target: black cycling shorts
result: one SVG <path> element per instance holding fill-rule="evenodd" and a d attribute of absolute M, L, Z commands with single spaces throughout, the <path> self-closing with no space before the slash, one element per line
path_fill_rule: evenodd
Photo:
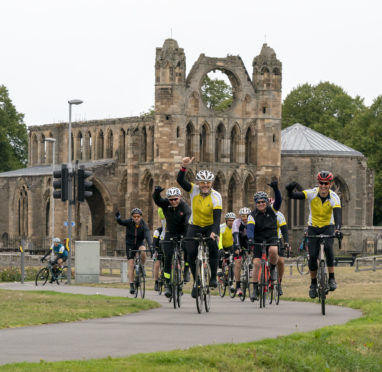
<path fill-rule="evenodd" d="M 253 258 L 261 258 L 262 254 L 262 248 L 260 245 L 256 244 L 255 245 L 254 247 Z M 271 244 L 275 246 L 278 246 L 279 244 L 279 240 L 277 237 L 273 237 L 266 240 L 265 240 L 266 243 Z M 266 253 L 268 257 L 269 246 L 266 247 Z M 263 243 L 264 241 L 261 241 L 255 240 L 255 243 Z"/>
<path fill-rule="evenodd" d="M 139 250 L 139 247 L 144 246 L 144 242 L 142 241 L 135 244 L 130 245 L 126 244 L 126 252 L 127 258 L 128 260 L 136 258 L 135 257 L 136 251 Z"/>

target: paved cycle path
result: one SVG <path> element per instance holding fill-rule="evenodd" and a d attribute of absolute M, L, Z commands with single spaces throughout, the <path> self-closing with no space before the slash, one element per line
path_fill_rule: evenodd
<path fill-rule="evenodd" d="M 239 343 L 286 335 L 296 332 L 308 331 L 334 324 L 345 324 L 348 320 L 362 316 L 360 312 L 352 309 L 334 306 L 327 306 L 327 316 L 321 316 L 319 304 L 311 302 L 306 303 L 281 301 L 279 306 L 269 305 L 264 309 L 260 309 L 258 302 L 252 303 L 247 300 L 243 303 L 237 298 L 233 299 L 213 296 L 211 300 L 211 312 L 198 314 L 196 308 L 195 300 L 188 294 L 183 295 L 181 309 L 174 309 L 165 297 L 154 292 L 147 292 L 147 298 L 158 301 L 163 307 L 124 316 L 68 323 L 64 323 L 0 330 L 0 364 L 19 362 L 23 361 L 38 362 L 42 359 L 48 361 L 100 358 L 109 356 L 118 357 L 134 354 L 188 348 L 192 346 L 220 343 Z M 0 289 L 25 290 L 54 290 L 59 292 L 119 296 L 129 296 L 127 289 L 122 289 L 61 285 L 49 285 L 37 288 L 31 283 L 22 284 L 12 283 L 10 284 L 0 284 Z"/>

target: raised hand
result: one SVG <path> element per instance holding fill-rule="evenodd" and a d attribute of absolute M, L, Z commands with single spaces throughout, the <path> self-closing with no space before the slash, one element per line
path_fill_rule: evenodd
<path fill-rule="evenodd" d="M 195 157 L 186 157 L 182 159 L 182 166 L 185 168 L 193 162 L 194 158 Z"/>

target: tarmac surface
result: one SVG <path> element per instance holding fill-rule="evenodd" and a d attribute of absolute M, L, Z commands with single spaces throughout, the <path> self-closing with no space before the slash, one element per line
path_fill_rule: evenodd
<path fill-rule="evenodd" d="M 299 332 L 309 331 L 331 325 L 343 324 L 362 315 L 360 311 L 337 306 L 327 305 L 325 317 L 321 315 L 320 304 L 311 302 L 290 302 L 281 300 L 279 306 L 267 305 L 265 309 L 260 309 L 258 302 L 251 303 L 247 298 L 243 303 L 237 298 L 213 296 L 211 300 L 211 309 L 209 313 L 197 314 L 195 300 L 188 294 L 183 295 L 181 309 L 174 309 L 172 304 L 163 295 L 159 296 L 156 292 L 146 292 L 146 298 L 161 303 L 160 308 L 117 317 L 81 321 L 77 322 L 42 325 L 0 330 L 0 364 L 12 363 L 26 361 L 30 362 L 72 360 L 126 356 L 132 354 L 184 349 L 197 345 L 246 342 L 281 336 Z M 91 287 L 68 285 L 47 285 L 43 287 L 36 287 L 31 283 L 7 283 L 0 285 L 0 289 L 19 290 L 45 290 L 80 294 L 131 297 L 126 289 Z"/>

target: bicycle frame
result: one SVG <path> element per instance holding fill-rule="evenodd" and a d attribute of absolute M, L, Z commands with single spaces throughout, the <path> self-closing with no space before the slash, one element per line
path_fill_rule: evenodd
<path fill-rule="evenodd" d="M 197 288 L 198 292 L 196 298 L 196 302 L 198 313 L 201 313 L 203 309 L 203 302 L 206 312 L 209 312 L 210 308 L 210 290 L 209 283 L 211 275 L 209 263 L 209 255 L 208 251 L 207 242 L 212 238 L 205 237 L 201 234 L 197 234 L 197 237 L 193 238 L 185 238 L 182 240 L 188 241 L 192 240 L 198 242 L 198 251 L 196 261 L 195 283 L 194 284 Z"/>
<path fill-rule="evenodd" d="M 276 245 L 278 244 L 270 243 L 263 242 L 261 243 L 253 243 L 261 247 L 262 252 L 260 264 L 260 268 L 258 276 L 259 295 L 260 308 L 264 308 L 266 305 L 266 299 L 268 292 L 271 281 L 270 280 L 270 269 L 267 254 L 267 247 Z"/>
<path fill-rule="evenodd" d="M 328 235 L 321 234 L 317 235 L 305 235 L 306 239 L 319 239 L 319 243 L 320 247 L 317 261 L 318 261 L 317 279 L 318 291 L 318 297 L 321 304 L 321 309 L 322 315 L 326 315 L 325 303 L 326 297 L 329 291 L 328 278 L 328 272 L 325 251 L 325 240 L 328 239 L 337 238 L 339 242 L 339 248 L 341 248 L 341 242 L 340 238 L 339 238 L 334 235 Z"/>

